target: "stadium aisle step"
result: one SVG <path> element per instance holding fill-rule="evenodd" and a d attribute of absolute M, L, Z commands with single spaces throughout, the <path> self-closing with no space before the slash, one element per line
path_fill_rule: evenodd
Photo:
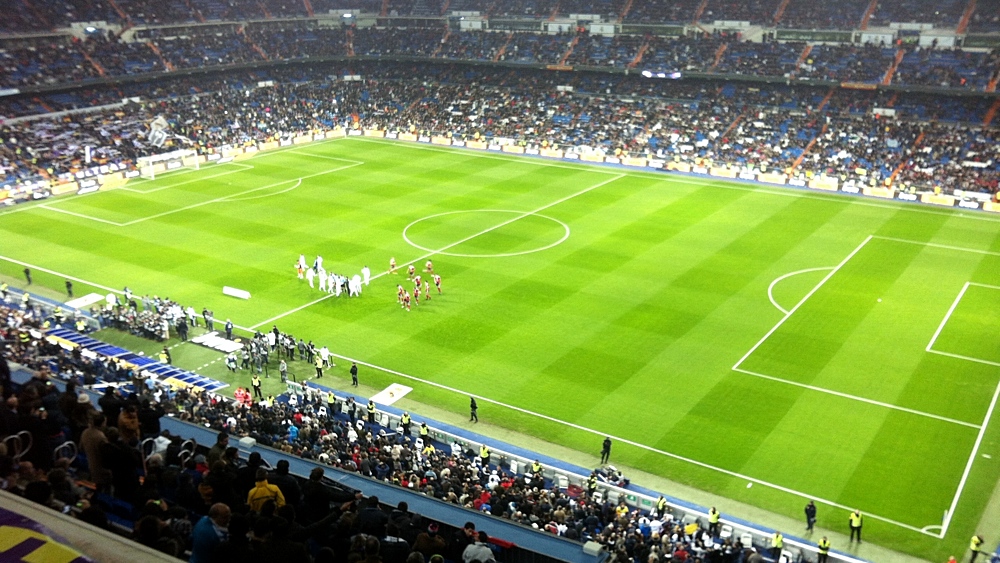
<path fill-rule="evenodd" d="M 791 0 L 782 0 L 782 1 L 776 10 L 773 19 L 773 24 L 778 24 L 782 18 Z"/>
<path fill-rule="evenodd" d="M 969 24 L 977 6 L 977 0 L 969 0 L 969 1 L 956 29 L 956 35 L 960 35 L 965 34 Z"/>
<path fill-rule="evenodd" d="M 867 30 L 869 22 L 877 7 L 880 0 L 871 0 L 862 18 L 860 25 L 860 30 Z"/>

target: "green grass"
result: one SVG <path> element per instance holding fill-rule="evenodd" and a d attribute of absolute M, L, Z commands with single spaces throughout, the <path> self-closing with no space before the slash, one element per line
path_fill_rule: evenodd
<path fill-rule="evenodd" d="M 988 427 L 944 539 L 914 531 L 938 524 L 954 497 L 998 382 L 1000 290 L 970 285 L 938 336 L 934 349 L 987 363 L 924 351 L 966 283 L 1000 286 L 1000 217 L 848 197 L 508 157 L 352 138 L 257 156 L 237 166 L 215 166 L 86 196 L 51 201 L 47 204 L 85 217 L 39 208 L 0 214 L 2 255 L 103 285 L 173 298 L 246 326 L 278 324 L 284 331 L 331 346 L 335 352 L 454 389 L 459 393 L 364 367 L 363 382 L 378 387 L 397 381 L 413 386 L 412 399 L 462 412 L 469 392 L 594 431 L 590 432 L 480 400 L 484 420 L 595 454 L 604 433 L 618 437 L 613 460 L 795 518 L 805 502 L 789 490 L 867 512 L 866 539 L 920 557 L 942 560 L 966 548 L 998 476 L 999 434 Z M 446 253 L 433 255 L 445 292 L 407 314 L 394 303 L 399 274 L 376 278 L 361 299 L 331 298 L 302 308 L 322 295 L 295 278 L 292 266 L 299 254 L 324 256 L 327 269 L 351 275 L 367 264 L 380 275 L 394 256 L 400 264 L 426 256 L 412 244 Z M 196 368 L 219 356 L 187 344 L 174 349 L 175 363 Z M 820 503 L 820 526 L 844 530 L 847 511 Z M 151 353 L 158 345 L 110 334 L 109 339 Z M 63 277 L 36 271 L 36 283 L 61 290 Z M 249 302 L 223 297 L 223 284 L 252 292 Z M 200 372 L 238 384 L 218 361 Z M 20 265 L 0 261 L 0 273 L 19 277 Z M 775 485 L 747 488 L 744 476 Z M 331 375 L 347 378 L 342 363 Z M 338 171 L 351 160 L 365 164 Z M 291 370 L 312 372 L 296 361 Z"/>

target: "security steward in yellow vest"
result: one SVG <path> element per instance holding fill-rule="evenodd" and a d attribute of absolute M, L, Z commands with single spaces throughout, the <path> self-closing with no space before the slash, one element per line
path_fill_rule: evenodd
<path fill-rule="evenodd" d="M 84 333 L 86 330 L 86 322 L 82 319 L 78 319 L 76 322 L 76 330 L 81 333 Z"/>
<path fill-rule="evenodd" d="M 429 429 L 426 422 L 422 422 L 419 431 L 420 438 L 425 442 L 426 442 L 429 436 Z"/>
<path fill-rule="evenodd" d="M 489 464 L 491 454 L 490 449 L 485 445 L 481 445 L 480 450 L 480 459 L 484 468 Z"/>
<path fill-rule="evenodd" d="M 715 507 L 711 507 L 709 511 L 709 526 L 708 530 L 710 536 L 714 538 L 719 536 L 720 531 L 720 513 Z"/>
<path fill-rule="evenodd" d="M 411 417 L 408 412 L 404 412 L 400 420 L 400 426 L 402 427 L 405 438 L 410 436 Z"/>
<path fill-rule="evenodd" d="M 538 475 L 542 470 L 542 466 L 537 459 L 532 463 L 531 468 L 531 473 L 534 475 Z"/>
<path fill-rule="evenodd" d="M 771 549 L 772 557 L 776 562 L 780 560 L 781 554 L 783 547 L 783 537 L 780 532 L 776 531 L 773 535 L 771 539 Z"/>
<path fill-rule="evenodd" d="M 368 420 L 369 424 L 375 424 L 376 408 L 375 403 L 370 399 L 367 406 Z"/>
<path fill-rule="evenodd" d="M 982 553 L 980 549 L 985 540 L 980 535 L 974 535 L 971 539 L 970 544 L 970 548 L 971 554 L 970 563 L 974 563 L 979 555 Z"/>
<path fill-rule="evenodd" d="M 261 389 L 261 381 L 258 375 L 254 375 L 251 380 L 254 396 L 257 398 L 263 400 L 263 397 Z"/>
<path fill-rule="evenodd" d="M 655 506 L 656 516 L 661 519 L 663 518 L 666 512 L 667 508 L 667 502 L 664 497 L 660 495 L 656 502 Z"/>
<path fill-rule="evenodd" d="M 588 495 L 592 496 L 596 493 L 598 485 L 598 481 L 596 473 L 592 472 L 588 478 L 587 483 L 587 487 Z"/>
<path fill-rule="evenodd" d="M 861 544 L 861 537 L 863 522 L 863 517 L 860 510 L 855 510 L 849 515 L 850 537 L 850 542 L 854 541 L 856 534 L 858 543 Z"/>
<path fill-rule="evenodd" d="M 817 563 L 826 563 L 830 549 L 831 549 L 831 543 L 828 538 L 824 536 L 817 544 L 818 554 Z"/>
<path fill-rule="evenodd" d="M 336 406 L 336 396 L 331 390 L 327 395 L 327 400 L 328 416 L 332 417 L 337 413 L 335 412 Z"/>

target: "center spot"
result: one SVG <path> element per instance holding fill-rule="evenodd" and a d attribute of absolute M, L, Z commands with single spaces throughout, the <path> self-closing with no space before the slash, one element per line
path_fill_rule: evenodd
<path fill-rule="evenodd" d="M 418 249 L 440 255 L 470 258 L 504 257 L 524 255 L 549 249 L 565 241 L 570 236 L 570 227 L 564 223 L 548 216 L 528 212 L 508 210 L 482 209 L 444 212 L 419 219 L 406 226 L 403 231 L 403 237 L 406 242 Z"/>

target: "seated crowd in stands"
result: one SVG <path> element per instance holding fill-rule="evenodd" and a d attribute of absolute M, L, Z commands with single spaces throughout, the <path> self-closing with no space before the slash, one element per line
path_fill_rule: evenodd
<path fill-rule="evenodd" d="M 170 97 L 53 119 L 45 118 L 0 126 L 0 157 L 7 181 L 28 180 L 40 174 L 58 178 L 80 169 L 84 147 L 90 145 L 99 162 L 133 166 L 138 156 L 191 146 L 206 154 L 223 145 L 249 144 L 340 126 L 485 139 L 505 138 L 526 146 L 595 151 L 607 155 L 630 155 L 708 167 L 724 165 L 761 172 L 789 173 L 805 179 L 820 174 L 876 186 L 895 176 L 896 186 L 916 189 L 969 190 L 995 194 L 1000 160 L 997 130 L 978 126 L 988 111 L 990 99 L 776 85 L 752 85 L 697 81 L 650 80 L 642 77 L 581 73 L 567 75 L 544 71 L 495 70 L 479 67 L 365 63 L 335 72 L 364 74 L 364 81 L 342 81 L 329 78 L 330 67 L 298 68 L 271 86 L 259 87 L 246 75 L 207 78 L 196 95 Z M 146 125 L 161 115 L 170 125 L 171 139 L 163 149 L 146 145 Z M 893 119 L 875 115 L 874 108 L 895 107 Z M 144 320 L 126 316 L 125 321 L 145 326 Z M 396 78 L 405 65 L 408 77 Z"/>
<path fill-rule="evenodd" d="M 102 78 L 225 65 L 260 63 L 275 59 L 294 60 L 349 56 L 410 57 L 476 60 L 529 64 L 565 64 L 599 67 L 804 78 L 844 82 L 881 83 L 892 68 L 898 49 L 882 44 L 814 45 L 806 56 L 804 42 L 748 42 L 738 32 L 715 32 L 676 37 L 645 35 L 592 36 L 585 32 L 566 32 L 552 35 L 534 32 L 459 31 L 436 28 L 325 28 L 300 21 L 152 29 L 144 32 L 144 39 L 125 42 L 113 34 L 88 36 L 84 41 L 67 35 L 0 39 L 0 87 L 23 87 L 84 82 Z M 1000 54 L 906 44 L 898 47 L 907 53 L 892 78 L 896 84 L 983 91 L 1000 76 Z"/>
<path fill-rule="evenodd" d="M 375 0 L 315 0 L 309 3 L 284 0 L 268 0 L 241 4 L 208 0 L 158 2 L 154 0 L 36 0 L 30 3 L 15 2 L 0 15 L 0 31 L 43 31 L 67 26 L 73 22 L 109 21 L 116 24 L 153 25 L 294 18 L 303 18 L 334 11 L 358 10 L 389 17 L 404 16 L 439 17 L 449 12 L 478 12 L 489 17 L 512 17 L 538 19 L 575 14 L 594 14 L 615 22 L 623 17 L 625 22 L 653 24 L 685 24 L 694 22 L 731 21 L 747 21 L 755 25 L 780 25 L 797 28 L 840 29 L 856 29 L 861 25 L 870 4 L 867 0 L 851 0 L 833 3 L 819 3 L 808 0 L 791 0 L 782 11 L 780 0 L 710 0 L 704 4 L 698 0 L 649 0 L 631 3 L 620 0 L 507 0 L 501 3 L 489 0 L 392 0 L 386 3 Z M 966 0 L 886 0 L 878 3 L 868 22 L 869 26 L 885 26 L 893 22 L 933 24 L 937 27 L 956 28 L 970 2 Z M 980 2 L 970 18 L 970 29 L 974 31 L 994 31 L 998 28 L 996 14 L 990 13 L 988 5 Z"/>

